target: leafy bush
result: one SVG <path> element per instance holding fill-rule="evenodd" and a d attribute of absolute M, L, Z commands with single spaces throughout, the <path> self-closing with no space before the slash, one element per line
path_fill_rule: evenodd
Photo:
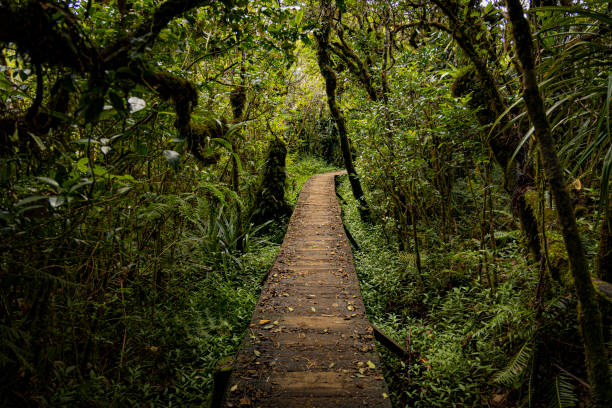
<path fill-rule="evenodd" d="M 443 244 L 436 243 L 422 248 L 423 275 L 416 273 L 414 253 L 397 251 L 394 241 L 388 241 L 380 225 L 368 225 L 361 222 L 345 179 L 338 190 L 347 202 L 343 205 L 344 221 L 362 249 L 355 253 L 356 267 L 366 308 L 371 322 L 402 345 L 407 344 L 412 356 L 411 361 L 403 361 L 379 346 L 384 366 L 384 373 L 390 387 L 393 405 L 399 407 L 468 407 L 485 405 L 516 406 L 532 398 L 529 385 L 538 382 L 540 389 L 548 391 L 537 397 L 544 401 L 552 401 L 550 406 L 561 406 L 575 400 L 575 384 L 562 374 L 551 374 L 551 360 L 566 365 L 575 364 L 577 356 L 569 356 L 556 339 L 564 338 L 574 344 L 580 344 L 575 323 L 575 312 L 562 288 L 546 305 L 537 336 L 534 330 L 535 314 L 533 295 L 537 282 L 536 270 L 524 261 L 516 241 L 510 239 L 505 246 L 499 246 L 496 259 L 489 258 L 490 265 L 500 276 L 499 285 L 493 290 L 478 277 L 478 252 L 465 251 L 465 237 L 456 237 Z M 419 233 L 425 228 L 419 223 Z M 470 222 L 467 217 L 461 222 Z"/>

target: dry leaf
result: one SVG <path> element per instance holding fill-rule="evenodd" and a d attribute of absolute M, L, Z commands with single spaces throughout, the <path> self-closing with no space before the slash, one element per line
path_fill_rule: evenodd
<path fill-rule="evenodd" d="M 235 385 L 234 385 L 230 388 L 230 392 L 233 392 L 237 390 L 238 386 L 236 383 Z"/>
<path fill-rule="evenodd" d="M 370 369 L 375 369 L 376 367 L 374 363 L 369 360 L 368 359 L 367 364 Z"/>
<path fill-rule="evenodd" d="M 260 325 L 264 325 L 270 323 L 270 320 L 266 319 L 262 320 L 260 320 L 259 323 Z"/>

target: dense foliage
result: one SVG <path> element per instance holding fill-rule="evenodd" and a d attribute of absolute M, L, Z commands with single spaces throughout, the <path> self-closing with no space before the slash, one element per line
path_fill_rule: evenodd
<path fill-rule="evenodd" d="M 612 280 L 612 219 L 609 197 L 612 151 L 610 124 L 612 93 L 612 5 L 605 1 L 531 1 L 524 16 L 520 2 L 323 0 L 304 2 L 260 0 L 73 1 L 65 0 L 0 0 L 0 247 L 0 404 L 8 406 L 199 406 L 210 402 L 216 363 L 236 351 L 302 184 L 311 174 L 344 166 L 350 179 L 341 186 L 346 222 L 361 248 L 355 259 L 371 321 L 407 348 L 409 359 L 401 360 L 380 347 L 395 406 L 605 406 L 612 401 L 609 371 L 611 330 L 609 284 Z"/>

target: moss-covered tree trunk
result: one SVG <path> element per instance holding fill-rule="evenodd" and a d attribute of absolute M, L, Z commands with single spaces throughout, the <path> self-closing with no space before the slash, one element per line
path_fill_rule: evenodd
<path fill-rule="evenodd" d="M 321 73 L 325 80 L 328 105 L 337 127 L 338 131 L 343 159 L 348 175 L 353 194 L 358 203 L 360 216 L 365 221 L 370 221 L 370 211 L 365 198 L 363 190 L 355 169 L 353 163 L 346 125 L 346 121 L 336 99 L 337 79 L 336 75 L 331 65 L 330 51 L 330 42 L 331 22 L 334 12 L 329 0 L 322 0 L 320 4 L 321 6 L 321 25 L 319 29 L 315 31 L 315 36 L 317 43 L 317 51 L 318 63 Z"/>
<path fill-rule="evenodd" d="M 597 259 L 597 276 L 604 281 L 612 284 L 612 209 L 610 209 L 603 221 L 601 225 Z"/>
<path fill-rule="evenodd" d="M 596 407 L 612 407 L 612 387 L 609 366 L 602 331 L 602 320 L 589 270 L 589 265 L 577 226 L 572 204 L 561 165 L 558 159 L 549 123 L 547 118 L 543 100 L 540 94 L 535 71 L 535 64 L 533 54 L 533 43 L 529 25 L 525 17 L 520 0 L 506 0 L 510 20 L 512 24 L 516 50 L 522 67 L 524 98 L 531 123 L 533 124 L 545 171 L 546 178 L 551 190 L 557 210 L 557 214 L 567 251 L 579 305 L 578 319 L 585 348 L 587 370 Z"/>
<path fill-rule="evenodd" d="M 273 220 L 280 221 L 291 213 L 291 207 L 287 202 L 285 198 L 286 172 L 285 162 L 287 153 L 287 148 L 284 141 L 278 138 L 276 138 L 270 141 L 267 159 L 265 163 L 264 170 L 255 198 L 251 214 L 251 221 L 256 225 L 260 225 L 268 221 Z"/>
<path fill-rule="evenodd" d="M 541 256 L 541 250 L 539 242 L 537 219 L 525 199 L 525 193 L 533 188 L 533 170 L 529 163 L 529 158 L 525 148 L 520 148 L 514 160 L 514 166 L 511 166 L 511 157 L 519 145 L 521 137 L 508 124 L 507 120 L 502 118 L 495 129 L 496 136 L 488 138 L 489 146 L 496 161 L 500 166 L 504 175 L 504 186 L 506 190 L 512 197 L 513 209 L 519 217 L 521 227 L 526 237 L 528 248 L 534 260 L 539 260 Z M 472 79 L 471 84 L 472 90 L 479 94 L 481 100 L 470 102 L 475 105 L 480 104 L 477 116 L 482 126 L 487 128 L 506 112 L 507 108 L 499 92 L 494 75 L 487 65 L 486 52 L 484 57 L 481 49 L 477 47 L 478 42 L 457 16 L 457 10 L 453 1 L 433 0 L 432 2 L 448 17 L 450 24 L 446 26 L 436 22 L 428 22 L 433 26 L 449 33 L 465 53 L 473 66 L 476 77 Z"/>
<path fill-rule="evenodd" d="M 233 123 L 240 123 L 244 118 L 244 112 L 247 98 L 245 59 L 245 51 L 241 50 L 242 58 L 240 71 L 241 83 L 233 89 L 230 95 L 230 102 L 232 107 L 233 117 Z M 232 173 L 231 180 L 232 188 L 240 197 L 240 176 L 239 149 L 238 145 L 239 134 L 237 131 L 232 137 L 231 143 L 232 151 Z M 243 244 L 244 226 L 242 218 L 242 209 L 239 203 L 237 206 L 237 214 L 238 232 L 240 237 L 237 243 L 237 249 L 242 251 L 244 246 Z"/>

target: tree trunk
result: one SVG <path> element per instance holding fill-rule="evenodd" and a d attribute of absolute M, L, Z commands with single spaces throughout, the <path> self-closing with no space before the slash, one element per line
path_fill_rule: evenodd
<path fill-rule="evenodd" d="M 314 32 L 317 43 L 317 49 L 318 63 L 321 73 L 325 80 L 328 105 L 333 118 L 334 118 L 338 131 L 343 159 L 349 178 L 353 194 L 358 204 L 358 210 L 363 221 L 370 221 L 370 211 L 365 198 L 361 184 L 354 167 L 347 132 L 345 118 L 336 100 L 337 77 L 331 66 L 331 61 L 329 52 L 330 43 L 331 20 L 333 16 L 333 10 L 329 0 L 321 0 L 322 23 L 320 28 Z"/>
<path fill-rule="evenodd" d="M 597 276 L 602 280 L 609 283 L 612 283 L 612 207 L 604 218 L 601 227 L 597 258 Z"/>
<path fill-rule="evenodd" d="M 532 209 L 528 205 L 524 197 L 525 193 L 533 188 L 533 170 L 529 163 L 525 148 L 521 148 L 514 159 L 515 166 L 511 166 L 510 159 L 520 143 L 520 136 L 508 124 L 508 120 L 502 119 L 490 133 L 495 136 L 487 138 L 492 154 L 504 173 L 504 188 L 512 197 L 513 209 L 519 218 L 522 230 L 526 236 L 527 246 L 534 260 L 539 261 L 541 254 L 539 242 L 537 221 Z M 495 78 L 487 66 L 487 62 L 476 49 L 471 38 L 456 15 L 453 6 L 447 1 L 434 0 L 433 1 L 450 20 L 449 27 L 439 24 L 434 24 L 435 27 L 448 32 L 462 49 L 474 67 L 479 86 L 477 92 L 484 103 L 478 108 L 480 112 L 477 116 L 480 124 L 487 127 L 492 125 L 507 109 L 502 97 L 499 93 Z M 473 103 L 479 103 L 475 99 Z"/>
<path fill-rule="evenodd" d="M 546 176 L 556 205 L 558 217 L 567 251 L 579 304 L 578 319 L 585 348 L 587 370 L 596 407 L 612 407 L 612 387 L 607 356 L 603 339 L 602 320 L 589 270 L 588 260 L 579 233 L 570 196 L 566 186 L 566 181 L 554 147 L 554 142 L 536 77 L 531 33 L 520 0 L 506 0 L 510 20 L 512 24 L 516 50 L 521 64 L 523 77 L 524 98 L 529 116 L 535 130 L 535 136 L 539 146 Z"/>
<path fill-rule="evenodd" d="M 241 84 L 230 92 L 230 103 L 232 107 L 233 117 L 233 123 L 240 123 L 244 118 L 244 112 L 247 98 L 246 87 L 245 51 L 241 49 L 241 63 L 240 72 Z M 232 164 L 231 182 L 232 188 L 240 197 L 240 167 L 238 155 L 239 154 L 238 141 L 238 133 L 234 134 L 231 142 L 232 154 L 231 160 Z M 239 238 L 237 242 L 237 249 L 241 252 L 244 248 L 244 242 L 243 238 L 244 232 L 244 226 L 242 218 L 242 208 L 239 202 L 236 207 L 237 213 L 237 224 Z"/>

